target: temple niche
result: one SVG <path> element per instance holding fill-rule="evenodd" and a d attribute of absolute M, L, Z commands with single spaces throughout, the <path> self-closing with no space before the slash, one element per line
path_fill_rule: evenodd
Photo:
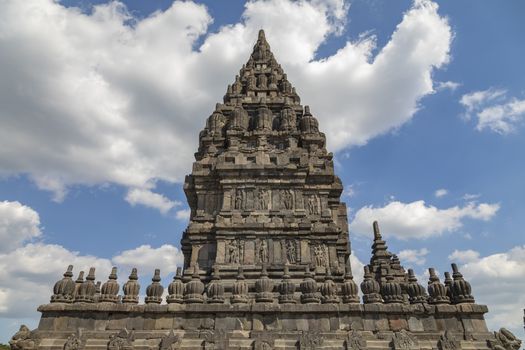
<path fill-rule="evenodd" d="M 296 90 L 275 58 L 261 29 L 251 55 L 203 125 L 191 173 L 185 178 L 184 189 L 191 211 L 190 219 L 181 241 L 184 261 L 169 284 L 161 280 L 160 270 L 139 271 L 134 267 L 126 281 L 118 281 L 118 270 L 114 267 L 104 284 L 96 283 L 96 271 L 92 267 L 84 280 L 84 271 L 73 281 L 73 266 L 69 266 L 54 287 L 50 303 L 39 307 L 42 317 L 38 328 L 32 331 L 23 325 L 10 342 L 12 349 L 80 350 L 125 349 L 234 349 L 238 350 L 305 349 L 450 350 L 471 349 L 517 350 L 522 342 L 504 327 L 497 332 L 487 330 L 484 317 L 488 307 L 475 303 L 472 287 L 454 263 L 442 282 L 434 269 L 430 267 L 428 282 L 418 280 L 413 270 L 403 267 L 399 258 L 389 251 L 377 222 L 370 223 L 373 236 L 371 260 L 364 268 L 364 279 L 358 283 L 353 277 L 346 205 L 341 201 L 342 183 L 334 172 L 333 156 L 326 148 L 326 139 L 312 110 L 302 104 Z M 139 273 L 151 274 L 151 282 L 144 289 L 139 282 Z"/>

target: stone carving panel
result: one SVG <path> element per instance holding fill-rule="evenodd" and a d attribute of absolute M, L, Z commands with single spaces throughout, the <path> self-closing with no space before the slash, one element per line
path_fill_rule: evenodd
<path fill-rule="evenodd" d="M 257 252 L 257 262 L 262 263 L 268 263 L 269 261 L 269 245 L 267 240 L 265 239 L 259 239 L 256 246 Z"/>
<path fill-rule="evenodd" d="M 324 342 L 324 338 L 319 332 L 311 331 L 306 331 L 308 332 L 303 332 L 300 337 L 298 342 L 299 346 L 299 350 L 315 350 L 322 346 Z"/>
<path fill-rule="evenodd" d="M 133 348 L 134 335 L 133 331 L 129 332 L 127 329 L 123 329 L 118 333 L 111 336 L 107 348 L 109 350 L 132 350 Z"/>
<path fill-rule="evenodd" d="M 393 350 L 414 350 L 419 349 L 418 343 L 416 337 L 411 333 L 403 329 L 403 330 L 394 333 L 392 340 L 392 346 Z"/>
<path fill-rule="evenodd" d="M 456 340 L 454 336 L 448 331 L 445 331 L 440 337 L 437 344 L 439 350 L 457 350 L 461 349 L 460 342 Z"/>
<path fill-rule="evenodd" d="M 270 191 L 266 189 L 258 189 L 257 191 L 255 205 L 255 210 L 268 210 L 270 206 L 271 201 L 270 196 Z"/>
<path fill-rule="evenodd" d="M 299 260 L 298 255 L 299 257 L 297 243 L 299 243 L 295 240 L 286 240 L 285 242 L 286 258 L 286 262 L 293 264 L 297 263 Z"/>
<path fill-rule="evenodd" d="M 354 330 L 353 330 L 348 333 L 344 343 L 345 347 L 345 350 L 362 350 L 366 349 L 366 342 L 360 333 Z"/>
<path fill-rule="evenodd" d="M 293 190 L 287 189 L 285 190 L 280 190 L 281 208 L 281 209 L 290 210 L 294 209 L 294 195 Z"/>
<path fill-rule="evenodd" d="M 63 348 L 65 350 L 78 350 L 83 349 L 83 342 L 79 336 L 80 335 L 75 334 L 71 334 L 66 341 Z"/>
<path fill-rule="evenodd" d="M 161 338 L 161 340 L 159 344 L 159 350 L 175 350 L 180 348 L 182 342 L 182 338 L 174 333 L 172 329 L 169 334 Z"/>
<path fill-rule="evenodd" d="M 309 195 L 307 201 L 307 206 L 308 214 L 311 215 L 319 215 L 320 213 L 319 203 L 319 199 L 317 195 Z"/>
<path fill-rule="evenodd" d="M 239 239 L 234 239 L 236 240 L 231 240 L 226 242 L 227 246 L 225 260 L 226 263 L 233 264 L 239 264 L 244 261 L 244 243 L 243 241 Z"/>
<path fill-rule="evenodd" d="M 322 244 L 315 244 L 313 247 L 313 260 L 315 264 L 315 267 L 328 267 L 328 248 L 326 245 Z"/>

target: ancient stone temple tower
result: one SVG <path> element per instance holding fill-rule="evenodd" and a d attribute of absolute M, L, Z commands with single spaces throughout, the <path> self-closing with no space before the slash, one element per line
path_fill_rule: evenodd
<path fill-rule="evenodd" d="M 319 131 L 317 121 L 307 106 L 303 108 L 298 95 L 273 55 L 262 30 L 250 58 L 240 71 L 233 84 L 228 87 L 223 103 L 216 106 L 199 138 L 200 143 L 192 173 L 185 180 L 185 190 L 191 210 L 190 222 L 182 241 L 186 270 L 197 264 L 206 278 L 214 266 L 221 278 L 233 282 L 240 266 L 247 281 L 258 279 L 264 264 L 271 279 L 282 278 L 284 265 L 288 265 L 291 278 L 302 276 L 307 265 L 323 276 L 330 269 L 336 280 L 341 281 L 349 250 L 346 207 L 340 200 L 342 189 L 341 181 L 334 174 L 332 155 L 325 149 L 325 135 Z"/>
<path fill-rule="evenodd" d="M 190 221 L 181 241 L 184 263 L 165 290 L 158 269 L 153 272 L 152 282 L 146 289 L 143 304 L 137 269 L 133 269 L 124 285 L 118 282 L 117 267 L 113 269 L 105 283 L 97 285 L 94 267 L 73 281 L 73 267 L 69 266 L 61 279 L 55 284 L 50 303 L 39 307 L 42 317 L 38 328 L 32 331 L 23 325 L 10 342 L 13 349 L 115 350 L 220 349 L 259 350 L 324 349 L 455 350 L 466 349 L 518 350 L 521 342 L 505 329 L 489 333 L 484 318 L 488 307 L 476 304 L 469 284 L 454 263 L 443 284 L 432 267 L 426 289 L 419 281 L 411 269 L 405 270 L 397 256 L 389 251 L 376 222 L 371 224 L 374 235 L 371 258 L 359 288 L 352 276 L 346 206 L 340 200 L 342 185 L 334 170 L 332 156 L 325 148 L 325 137 L 308 106 L 302 106 L 298 95 L 272 53 L 262 30 L 250 57 L 226 92 L 223 103 L 217 105 L 199 136 L 199 145 L 191 175 L 187 176 L 184 187 L 191 211 Z"/>

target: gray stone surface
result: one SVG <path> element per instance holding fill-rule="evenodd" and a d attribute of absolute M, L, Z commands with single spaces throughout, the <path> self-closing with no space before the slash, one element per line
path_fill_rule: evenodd
<path fill-rule="evenodd" d="M 191 211 L 190 221 L 181 241 L 184 263 L 167 287 L 167 296 L 163 298 L 164 289 L 158 268 L 146 290 L 145 304 L 139 302 L 138 270 L 134 268 L 120 295 L 116 267 L 103 285 L 95 285 L 95 270 L 91 268 L 85 280 L 83 271 L 73 282 L 73 267 L 69 267 L 54 287 L 50 303 L 39 307 L 42 317 L 38 328 L 32 331 L 23 326 L 10 342 L 12 349 L 120 350 L 143 349 L 257 349 L 390 349 L 394 350 L 429 349 L 451 350 L 472 349 L 517 350 L 521 343 L 506 328 L 494 333 L 488 332 L 484 319 L 487 307 L 475 304 L 471 287 L 454 264 L 452 278 L 448 273 L 443 284 L 431 268 L 427 292 L 410 269 L 406 272 L 396 255 L 389 252 L 377 222 L 373 223 L 374 238 L 370 262 L 365 268 L 365 279 L 360 285 L 364 303 L 359 302 L 358 287 L 352 276 L 346 205 L 340 199 L 343 188 L 341 181 L 334 173 L 333 155 L 325 149 L 325 137 L 308 106 L 302 106 L 298 95 L 272 53 L 262 30 L 251 56 L 227 90 L 223 103 L 218 103 L 199 136 L 199 146 L 191 174 L 186 177 L 184 188 Z"/>

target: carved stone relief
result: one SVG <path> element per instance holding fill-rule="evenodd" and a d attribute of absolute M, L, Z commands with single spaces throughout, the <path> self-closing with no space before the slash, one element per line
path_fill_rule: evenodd
<path fill-rule="evenodd" d="M 107 346 L 108 350 L 132 350 L 133 346 L 134 336 L 133 331 L 129 332 L 126 328 L 116 334 L 111 336 Z"/>
<path fill-rule="evenodd" d="M 293 191 L 289 189 L 285 189 L 287 190 L 281 190 L 280 193 L 281 205 L 283 206 L 280 208 L 289 210 L 294 209 L 294 198 Z"/>
<path fill-rule="evenodd" d="M 271 341 L 269 340 L 264 340 L 258 339 L 254 341 L 253 348 L 255 350 L 273 350 L 274 348 Z"/>
<path fill-rule="evenodd" d="M 258 262 L 261 263 L 268 263 L 269 261 L 269 248 L 268 243 L 266 239 L 262 239 L 258 241 L 257 246 L 257 252 Z"/>
<path fill-rule="evenodd" d="M 159 350 L 175 350 L 180 348 L 182 342 L 182 338 L 174 333 L 172 329 L 169 334 L 161 338 L 161 340 L 159 344 Z"/>
<path fill-rule="evenodd" d="M 286 255 L 286 259 L 288 263 L 294 264 L 298 262 L 297 241 L 293 240 L 286 240 L 285 243 Z"/>
<path fill-rule="evenodd" d="M 345 340 L 345 350 L 362 350 L 366 349 L 366 342 L 360 333 L 354 330 L 350 331 L 349 331 Z"/>
<path fill-rule="evenodd" d="M 403 330 L 394 333 L 392 340 L 392 345 L 394 350 L 410 350 L 419 349 L 417 342 L 417 340 L 413 334 L 403 329 Z"/>
<path fill-rule="evenodd" d="M 71 334 L 66 341 L 63 348 L 65 350 L 79 350 L 83 348 L 83 343 L 79 336 L 76 334 Z"/>
<path fill-rule="evenodd" d="M 270 191 L 265 189 L 258 189 L 255 204 L 255 209 L 258 210 L 267 210 L 269 209 L 270 199 Z"/>
<path fill-rule="evenodd" d="M 21 325 L 17 333 L 13 336 L 9 342 L 11 349 L 16 350 L 29 350 L 36 349 L 39 343 L 39 339 L 35 335 L 26 325 Z"/>
<path fill-rule="evenodd" d="M 226 263 L 234 264 L 238 264 L 244 261 L 244 243 L 243 241 L 239 239 L 234 239 L 236 240 L 231 240 L 227 242 L 227 248 L 226 255 L 225 259 Z"/>
<path fill-rule="evenodd" d="M 317 244 L 313 246 L 313 255 L 316 268 L 317 267 L 328 267 L 328 249 L 326 245 L 322 244 Z"/>
<path fill-rule="evenodd" d="M 518 350 L 521 346 L 521 340 L 517 338 L 514 334 L 505 328 L 500 328 L 499 332 L 494 332 L 495 340 L 489 340 L 488 343 L 491 349 L 496 350 Z"/>
<path fill-rule="evenodd" d="M 319 209 L 319 200 L 317 196 L 318 195 L 310 195 L 308 198 L 307 202 L 307 206 L 308 212 L 310 215 L 319 215 L 320 210 Z"/>
<path fill-rule="evenodd" d="M 300 337 L 298 342 L 299 344 L 299 350 L 315 350 L 322 346 L 324 342 L 324 337 L 318 332 L 313 331 L 309 331 L 307 332 L 303 332 Z"/>
<path fill-rule="evenodd" d="M 448 331 L 445 331 L 440 337 L 438 341 L 438 349 L 441 350 L 457 350 L 461 349 L 460 342 L 456 340 L 454 336 Z"/>

